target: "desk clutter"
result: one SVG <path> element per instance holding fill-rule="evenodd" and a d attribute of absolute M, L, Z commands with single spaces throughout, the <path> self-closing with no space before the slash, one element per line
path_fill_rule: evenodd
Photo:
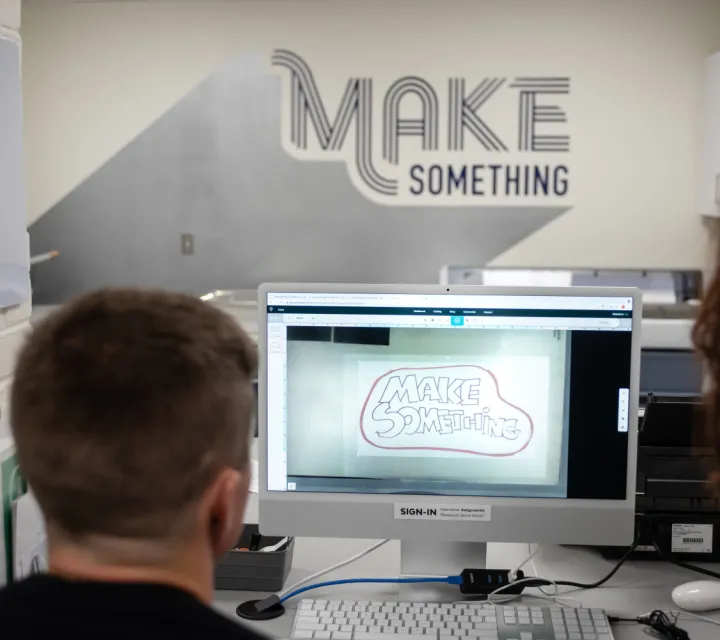
<path fill-rule="evenodd" d="M 247 524 L 235 549 L 225 554 L 221 561 L 215 567 L 215 588 L 221 590 L 245 590 L 275 592 L 283 588 L 291 568 L 295 543 L 294 539 L 261 535 L 257 525 Z"/>

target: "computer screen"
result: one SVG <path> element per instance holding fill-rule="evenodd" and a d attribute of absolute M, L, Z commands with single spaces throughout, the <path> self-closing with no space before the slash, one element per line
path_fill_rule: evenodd
<path fill-rule="evenodd" d="M 446 294 L 278 292 L 266 294 L 267 350 L 266 378 L 267 492 L 507 497 L 626 501 L 628 493 L 628 439 L 630 420 L 633 296 L 604 297 L 569 295 L 454 295 Z"/>

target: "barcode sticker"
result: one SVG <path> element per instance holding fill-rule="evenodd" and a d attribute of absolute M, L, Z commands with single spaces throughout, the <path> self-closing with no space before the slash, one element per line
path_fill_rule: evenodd
<path fill-rule="evenodd" d="M 713 547 L 713 525 L 703 524 L 672 524 L 672 534 L 671 549 L 673 553 L 712 553 Z"/>

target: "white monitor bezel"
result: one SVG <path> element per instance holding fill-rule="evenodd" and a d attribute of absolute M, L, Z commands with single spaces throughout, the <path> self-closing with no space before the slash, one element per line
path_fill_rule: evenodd
<path fill-rule="evenodd" d="M 258 289 L 260 363 L 258 381 L 259 485 L 259 522 L 261 531 L 266 534 L 305 536 L 461 541 L 470 542 L 540 542 L 564 544 L 589 544 L 622 545 L 632 543 L 634 531 L 638 429 L 629 429 L 628 443 L 627 493 L 624 500 L 580 500 L 576 499 L 436 496 L 412 496 L 268 491 L 267 446 L 267 295 L 273 293 L 381 294 L 610 297 L 632 298 L 632 333 L 629 425 L 637 425 L 642 304 L 642 294 L 638 289 L 607 287 L 563 287 L 559 288 L 426 285 L 290 284 L 292 283 L 263 284 Z M 479 505 L 491 507 L 492 519 L 481 522 L 463 522 L 395 519 L 394 508 L 395 503 L 436 505 L 440 502 L 447 505 Z"/>

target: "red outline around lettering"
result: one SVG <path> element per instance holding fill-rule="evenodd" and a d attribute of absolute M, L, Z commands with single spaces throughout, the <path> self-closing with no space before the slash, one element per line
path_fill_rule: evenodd
<path fill-rule="evenodd" d="M 403 367 L 386 372 L 375 380 L 363 405 L 360 416 L 360 428 L 362 436 L 367 443 L 377 448 L 387 450 L 420 450 L 453 452 L 488 457 L 508 457 L 516 455 L 526 449 L 534 436 L 534 424 L 530 415 L 518 406 L 507 401 L 501 394 L 496 376 L 488 369 L 475 365 L 445 365 L 436 367 Z M 382 446 L 370 441 L 364 430 L 364 416 L 370 399 L 379 382 L 384 378 L 399 371 L 412 371 L 459 368 L 472 367 L 485 372 L 490 375 L 495 385 L 498 398 L 507 405 L 519 411 L 528 418 L 530 426 L 530 435 L 524 445 L 516 451 L 508 453 L 484 453 L 470 450 L 436 447 L 409 446 L 401 447 L 394 447 Z"/>

